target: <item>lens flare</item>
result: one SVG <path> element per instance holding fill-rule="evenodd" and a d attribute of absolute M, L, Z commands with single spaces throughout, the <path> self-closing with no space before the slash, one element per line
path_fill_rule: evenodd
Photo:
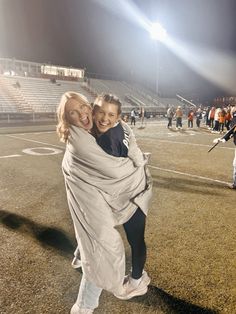
<path fill-rule="evenodd" d="M 167 32 L 162 25 L 156 22 L 157 23 L 151 23 L 149 32 L 152 39 L 157 40 L 163 42 L 164 42 L 164 41 L 167 37 Z"/>

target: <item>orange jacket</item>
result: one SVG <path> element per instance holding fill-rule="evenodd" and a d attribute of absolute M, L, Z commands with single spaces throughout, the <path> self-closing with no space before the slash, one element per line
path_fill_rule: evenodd
<path fill-rule="evenodd" d="M 210 112 L 210 118 L 213 119 L 214 119 L 215 113 L 215 109 L 211 109 Z"/>
<path fill-rule="evenodd" d="M 177 109 L 175 115 L 177 117 L 182 117 L 183 115 L 183 113 L 181 109 Z"/>
<path fill-rule="evenodd" d="M 193 121 L 194 114 L 191 110 L 188 114 L 188 119 L 189 121 Z"/>

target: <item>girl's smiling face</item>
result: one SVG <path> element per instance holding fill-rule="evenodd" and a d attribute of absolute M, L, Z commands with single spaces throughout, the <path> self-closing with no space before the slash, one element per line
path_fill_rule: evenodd
<path fill-rule="evenodd" d="M 71 124 L 84 129 L 88 131 L 92 128 L 93 124 L 92 115 L 92 110 L 89 104 L 83 103 L 79 103 L 77 100 L 73 99 L 69 99 L 66 104 L 65 110 L 67 121 Z"/>
<path fill-rule="evenodd" d="M 107 131 L 111 128 L 115 126 L 115 125 L 118 121 L 120 117 L 119 113 L 118 112 L 118 107 L 116 104 L 110 103 L 100 100 L 95 106 L 93 112 L 93 119 L 96 126 L 98 132 L 101 134 L 105 133 Z"/>

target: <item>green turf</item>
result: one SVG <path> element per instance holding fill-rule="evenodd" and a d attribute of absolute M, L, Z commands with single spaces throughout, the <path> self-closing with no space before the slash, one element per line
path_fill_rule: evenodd
<path fill-rule="evenodd" d="M 235 231 L 236 219 L 236 192 L 227 188 L 226 183 L 231 183 L 234 145 L 229 142 L 214 149 L 211 153 L 207 153 L 215 136 L 205 129 L 197 130 L 169 131 L 162 122 L 155 123 L 149 122 L 143 130 L 137 125 L 133 129 L 141 148 L 152 153 L 150 169 L 153 177 L 153 198 L 147 219 L 146 238 L 148 253 L 146 268 L 152 280 L 147 295 L 127 301 L 120 301 L 108 292 L 102 292 L 99 308 L 94 313 L 121 314 L 126 313 L 167 314 L 214 313 L 236 314 L 236 235 Z M 63 154 L 47 156 L 33 156 L 22 153 L 22 149 L 54 145 L 65 147 L 58 140 L 54 133 L 33 133 L 27 128 L 28 133 L 24 133 L 24 128 L 18 131 L 25 134 L 8 135 L 13 131 L 0 135 L 1 156 L 17 154 L 22 155 L 18 157 L 0 159 L 0 213 L 1 223 L 0 232 L 1 240 L 0 249 L 1 253 L 0 272 L 0 313 L 8 314 L 45 313 L 68 313 L 76 298 L 81 277 L 81 273 L 73 269 L 70 265 L 75 245 L 73 226 L 67 206 L 63 179 L 60 168 Z M 127 270 L 130 266 L 129 248 L 124 238 L 127 255 Z"/>

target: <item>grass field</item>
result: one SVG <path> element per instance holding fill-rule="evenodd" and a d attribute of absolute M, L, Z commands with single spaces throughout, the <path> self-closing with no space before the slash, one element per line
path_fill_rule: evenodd
<path fill-rule="evenodd" d="M 153 179 L 153 198 L 147 220 L 146 235 L 148 254 L 146 268 L 152 280 L 148 292 L 145 296 L 126 301 L 119 300 L 109 293 L 103 291 L 99 307 L 94 313 L 120 314 L 127 313 L 163 314 L 218 313 L 236 314 L 236 192 L 227 188 L 232 179 L 232 164 L 234 153 L 233 141 L 218 145 L 211 153 L 207 153 L 216 135 L 212 135 L 205 128 L 190 130 L 186 128 L 180 131 L 166 129 L 166 121 L 148 122 L 144 128 L 140 128 L 138 123 L 133 129 L 138 142 L 143 151 L 152 152 L 150 167 Z M 68 313 L 76 298 L 80 282 L 81 274 L 70 266 L 75 246 L 73 226 L 67 206 L 64 184 L 60 167 L 65 146 L 58 141 L 53 127 L 43 126 L 12 129 L 0 128 L 0 216 L 1 220 L 0 233 L 1 240 L 0 289 L 0 314 Z M 129 249 L 125 239 L 127 255 L 127 270 L 130 266 Z"/>

